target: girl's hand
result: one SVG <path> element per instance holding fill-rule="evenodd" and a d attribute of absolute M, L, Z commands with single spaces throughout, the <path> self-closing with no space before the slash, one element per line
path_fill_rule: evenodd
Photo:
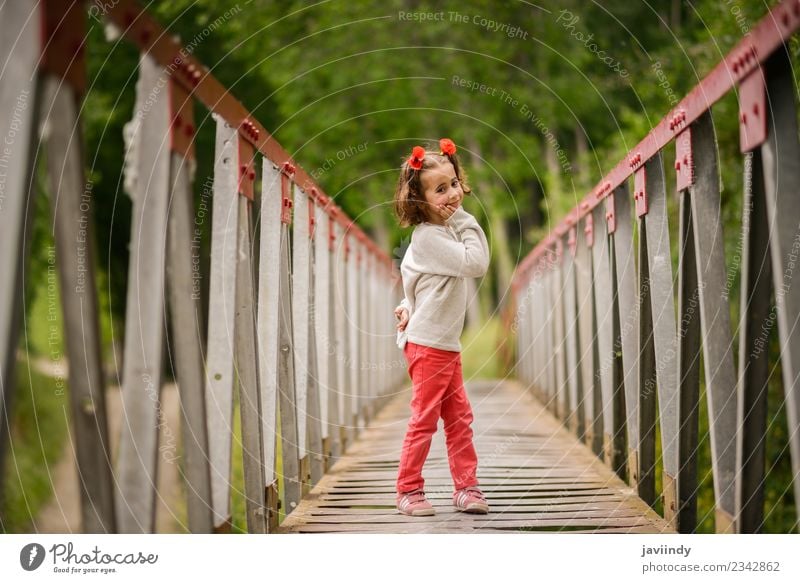
<path fill-rule="evenodd" d="M 409 320 L 409 317 L 407 309 L 402 307 L 395 308 L 395 315 L 398 320 L 397 330 L 401 331 L 405 330 Z"/>
<path fill-rule="evenodd" d="M 446 221 L 454 214 L 461 204 L 462 197 L 459 197 L 457 200 L 446 203 L 441 204 L 436 206 L 436 210 L 439 215 Z"/>

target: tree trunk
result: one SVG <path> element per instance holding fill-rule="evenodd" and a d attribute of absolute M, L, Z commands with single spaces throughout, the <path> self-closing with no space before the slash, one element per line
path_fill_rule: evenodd
<path fill-rule="evenodd" d="M 675 30 L 681 27 L 681 0 L 672 0 L 671 5 L 671 14 L 670 18 L 671 24 L 671 29 Z"/>
<path fill-rule="evenodd" d="M 494 311 L 495 299 L 502 298 L 509 285 L 513 269 L 513 264 L 510 256 L 508 238 L 504 223 L 504 217 L 498 209 L 498 205 L 494 196 L 486 196 L 492 191 L 489 183 L 484 178 L 480 178 L 477 185 L 479 193 L 483 193 L 485 202 L 485 208 L 490 209 L 488 218 L 490 231 L 487 235 L 493 245 L 493 259 L 490 265 L 494 275 L 495 295 L 491 294 L 491 287 L 481 295 L 482 317 L 486 314 Z M 473 154 L 474 166 L 479 167 L 484 166 L 481 146 L 473 136 L 467 143 Z M 488 288 L 488 286 L 481 286 L 481 289 Z"/>
<path fill-rule="evenodd" d="M 563 184 L 561 174 L 562 170 L 555 151 L 553 147 L 543 138 L 547 171 L 547 177 L 543 199 L 544 203 L 545 220 L 545 224 L 549 225 L 559 218 L 557 210 L 552 208 L 552 201 L 558 200 L 563 193 Z"/>
<path fill-rule="evenodd" d="M 476 283 L 476 279 L 472 278 L 466 278 L 467 292 L 467 310 L 465 327 L 468 328 L 482 323 L 484 319 L 482 311 L 481 300 Z"/>
<path fill-rule="evenodd" d="M 581 190 L 587 190 L 591 187 L 590 180 L 591 173 L 589 167 L 588 142 L 587 137 L 580 123 L 576 122 L 575 127 L 575 136 L 577 157 L 576 172 L 578 179 L 578 185 Z"/>

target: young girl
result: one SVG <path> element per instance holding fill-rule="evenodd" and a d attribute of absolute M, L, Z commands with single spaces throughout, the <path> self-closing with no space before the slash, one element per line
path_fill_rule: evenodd
<path fill-rule="evenodd" d="M 466 278 L 481 278 L 488 269 L 489 251 L 485 234 L 474 217 L 460 206 L 464 195 L 470 193 L 452 141 L 443 137 L 438 154 L 417 145 L 402 167 L 395 195 L 395 208 L 401 227 L 415 226 L 409 246 L 402 261 L 401 270 L 405 297 L 395 311 L 398 333 L 398 347 L 403 348 L 413 386 L 412 411 L 401 453 L 397 483 L 397 508 L 401 513 L 413 516 L 429 516 L 436 513 L 424 494 L 422 471 L 440 415 L 443 419 L 451 475 L 455 486 L 453 505 L 459 511 L 485 514 L 490 510 L 476 478 L 477 456 L 472 440 L 472 410 L 463 385 L 460 336 L 463 329 L 467 298 Z"/>

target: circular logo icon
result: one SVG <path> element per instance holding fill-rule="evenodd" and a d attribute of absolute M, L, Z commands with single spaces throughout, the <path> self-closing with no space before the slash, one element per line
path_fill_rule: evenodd
<path fill-rule="evenodd" d="M 23 547 L 20 553 L 20 563 L 23 569 L 27 571 L 33 571 L 41 566 L 45 558 L 45 550 L 43 546 L 37 543 L 30 543 Z"/>

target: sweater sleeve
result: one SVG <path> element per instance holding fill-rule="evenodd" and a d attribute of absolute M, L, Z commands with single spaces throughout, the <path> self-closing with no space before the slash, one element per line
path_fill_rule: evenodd
<path fill-rule="evenodd" d="M 461 234 L 462 241 L 454 241 L 443 229 L 427 229 L 421 233 L 421 237 L 414 242 L 414 266 L 419 272 L 446 276 L 475 278 L 484 276 L 488 268 L 490 258 L 488 245 L 484 232 L 474 217 L 460 206 L 445 223 Z"/>

